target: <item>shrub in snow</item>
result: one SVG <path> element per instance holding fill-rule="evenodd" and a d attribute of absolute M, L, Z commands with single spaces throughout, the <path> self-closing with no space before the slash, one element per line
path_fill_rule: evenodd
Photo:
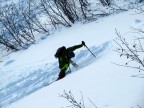
<path fill-rule="evenodd" d="M 117 30 L 116 29 L 116 33 L 118 37 L 119 38 L 115 41 L 119 47 L 116 51 L 120 54 L 120 57 L 124 56 L 126 57 L 128 61 L 124 64 L 126 65 L 121 65 L 123 66 L 132 68 L 137 69 L 140 71 L 138 72 L 143 71 L 144 71 L 144 46 L 143 48 L 144 44 L 144 36 L 140 34 L 143 34 L 144 32 L 142 29 L 137 29 L 133 28 L 134 31 L 138 31 L 136 32 L 141 35 L 138 38 L 138 36 L 134 39 L 134 43 L 133 41 L 131 42 L 132 41 L 127 41 L 126 38 L 122 37 L 120 33 L 119 34 Z M 134 66 L 133 64 L 129 65 L 132 62 L 134 62 Z"/>
<path fill-rule="evenodd" d="M 71 91 L 68 92 L 64 91 L 62 95 L 60 94 L 59 96 L 67 100 L 71 105 L 70 105 L 67 107 L 74 108 L 86 108 L 84 100 L 82 93 L 81 92 L 81 97 L 80 101 L 77 101 Z M 97 107 L 89 98 L 90 103 L 92 104 L 93 108 L 97 108 Z M 92 107 L 91 106 L 91 108 L 92 108 Z"/>

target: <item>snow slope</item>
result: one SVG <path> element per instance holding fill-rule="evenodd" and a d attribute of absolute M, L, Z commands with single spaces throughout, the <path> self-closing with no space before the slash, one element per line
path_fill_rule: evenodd
<path fill-rule="evenodd" d="M 39 42 L 35 45 L 26 50 L 11 54 L 5 61 L 0 64 L 0 77 L 0 108 L 49 108 L 60 108 L 65 107 L 70 104 L 64 99 L 59 97 L 59 94 L 62 94 L 64 90 L 72 92 L 77 100 L 80 99 L 82 93 L 84 97 L 86 104 L 87 108 L 92 108 L 92 105 L 87 98 L 90 98 L 95 104 L 99 108 L 132 108 L 139 108 L 137 105 L 144 107 L 144 79 L 140 77 L 144 73 L 139 73 L 137 70 L 129 68 L 120 67 L 113 64 L 112 62 L 123 64 L 125 59 L 119 57 L 116 52 L 112 51 L 115 49 L 115 44 L 113 40 L 116 39 L 115 28 L 120 31 L 123 37 L 126 33 L 129 37 L 133 31 L 129 27 L 143 27 L 144 21 L 144 16 L 139 14 L 132 15 L 135 13 L 135 9 L 131 11 L 122 13 L 117 15 L 113 15 L 99 20 L 98 21 L 82 25 L 83 24 L 76 24 L 72 27 L 67 29 L 63 29 L 58 31 L 53 35 L 48 37 L 44 40 Z M 65 78 L 56 82 L 52 83 L 57 76 L 59 71 L 57 60 L 53 56 L 57 48 L 64 45 L 68 47 L 78 44 L 80 44 L 82 40 L 86 42 L 87 45 L 90 49 L 96 56 L 95 59 L 88 50 L 84 47 L 75 51 L 76 55 L 74 60 L 79 66 L 77 70 L 71 66 L 72 73 L 67 75 Z M 140 74 L 139 77 L 132 77 L 137 75 Z"/>

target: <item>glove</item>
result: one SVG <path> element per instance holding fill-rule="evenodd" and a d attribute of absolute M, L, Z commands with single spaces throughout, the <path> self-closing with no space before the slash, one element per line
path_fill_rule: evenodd
<path fill-rule="evenodd" d="M 82 45 L 85 46 L 86 46 L 84 41 L 82 41 Z"/>

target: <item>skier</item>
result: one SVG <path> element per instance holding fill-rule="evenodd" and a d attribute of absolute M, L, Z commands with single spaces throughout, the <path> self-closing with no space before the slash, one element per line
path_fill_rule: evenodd
<path fill-rule="evenodd" d="M 58 78 L 57 77 L 56 81 L 63 78 L 64 76 L 65 78 L 66 73 L 65 73 L 68 68 L 70 64 L 71 63 L 74 67 L 78 67 L 79 66 L 70 59 L 76 56 L 75 55 L 73 51 L 77 49 L 83 47 L 81 46 L 86 46 L 84 41 L 81 41 L 83 42 L 79 45 L 77 45 L 67 48 L 64 46 L 60 47 L 57 51 L 54 56 L 57 58 L 58 58 L 59 65 L 60 71 Z"/>

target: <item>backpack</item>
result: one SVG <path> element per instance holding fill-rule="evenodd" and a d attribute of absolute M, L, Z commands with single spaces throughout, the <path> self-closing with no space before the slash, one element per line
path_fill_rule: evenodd
<path fill-rule="evenodd" d="M 67 55 L 70 60 L 72 58 L 75 57 L 75 53 L 73 51 L 69 51 Z"/>
<path fill-rule="evenodd" d="M 65 48 L 67 47 L 63 46 L 59 48 L 58 48 L 54 56 L 57 58 L 60 58 L 58 57 L 62 56 L 63 52 L 67 49 Z"/>
<path fill-rule="evenodd" d="M 61 57 L 63 53 L 66 49 L 66 48 L 67 47 L 63 46 L 59 48 L 58 48 L 54 56 L 57 58 Z M 68 53 L 67 51 L 67 57 L 70 59 L 74 57 L 75 57 L 75 55 L 73 51 L 69 51 Z"/>

